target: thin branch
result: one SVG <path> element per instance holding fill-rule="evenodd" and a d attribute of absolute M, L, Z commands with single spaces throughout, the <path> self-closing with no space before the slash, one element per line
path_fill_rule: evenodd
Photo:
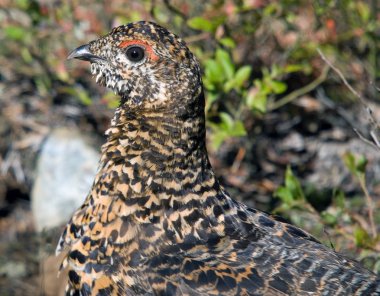
<path fill-rule="evenodd" d="M 365 138 L 356 128 L 353 128 L 353 130 L 362 141 L 371 146 L 375 148 L 376 149 L 380 150 L 380 146 L 378 146 L 374 143 Z"/>
<path fill-rule="evenodd" d="M 365 100 L 348 82 L 341 71 L 337 68 L 330 62 L 319 48 L 317 48 L 317 50 L 320 56 L 325 63 L 338 74 L 338 75 L 347 88 L 358 98 L 365 108 L 370 118 L 370 120 L 372 124 L 376 129 L 380 129 L 380 126 L 376 119 L 373 116 L 372 111 L 369 107 Z"/>
<path fill-rule="evenodd" d="M 366 105 L 366 104 L 362 97 L 348 82 L 341 71 L 337 68 L 330 62 L 319 48 L 317 48 L 317 50 L 323 61 L 325 61 L 327 65 L 335 71 L 339 76 L 343 82 L 354 95 L 357 96 L 362 103 Z"/>
<path fill-rule="evenodd" d="M 377 147 L 380 149 L 380 143 L 378 139 L 376 133 L 375 135 L 374 131 L 370 131 L 370 134 Z"/>
<path fill-rule="evenodd" d="M 376 225 L 374 219 L 374 207 L 373 200 L 369 193 L 365 183 L 365 176 L 363 173 L 363 176 L 359 176 L 359 182 L 362 189 L 365 195 L 367 203 L 368 211 L 370 226 L 373 238 L 376 238 L 377 236 L 377 232 Z"/>
<path fill-rule="evenodd" d="M 347 124 L 351 126 L 352 129 L 357 129 L 354 123 L 355 121 L 353 117 L 344 109 L 339 106 L 328 97 L 325 92 L 323 88 L 317 88 L 316 93 L 316 98 L 324 105 L 340 116 L 343 120 L 344 119 Z"/>
<path fill-rule="evenodd" d="M 238 171 L 244 158 L 246 153 L 246 149 L 244 147 L 240 147 L 237 154 L 231 167 L 231 171 L 234 175 Z"/>

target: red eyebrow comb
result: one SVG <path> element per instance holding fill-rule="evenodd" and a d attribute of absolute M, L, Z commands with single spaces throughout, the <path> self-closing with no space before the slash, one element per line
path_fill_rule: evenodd
<path fill-rule="evenodd" d="M 155 54 L 155 53 L 151 46 L 146 42 L 141 40 L 135 39 L 133 40 L 127 40 L 120 43 L 119 47 L 122 48 L 128 47 L 131 46 L 136 45 L 144 47 L 145 51 L 147 52 L 148 56 L 151 60 L 155 61 L 159 60 L 159 56 Z"/>

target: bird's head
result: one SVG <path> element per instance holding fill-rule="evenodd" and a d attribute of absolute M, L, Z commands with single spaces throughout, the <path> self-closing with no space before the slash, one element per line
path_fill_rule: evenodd
<path fill-rule="evenodd" d="M 154 23 L 143 21 L 132 23 L 114 28 L 110 33 L 76 49 L 67 58 L 75 58 L 91 62 L 91 71 L 95 78 L 97 83 L 112 89 L 121 96 L 121 105 L 131 108 L 139 108 L 145 110 L 172 110 L 181 106 L 185 109 L 188 104 L 193 104 L 202 91 L 202 86 L 199 65 L 196 59 L 181 39 L 166 29 Z"/>

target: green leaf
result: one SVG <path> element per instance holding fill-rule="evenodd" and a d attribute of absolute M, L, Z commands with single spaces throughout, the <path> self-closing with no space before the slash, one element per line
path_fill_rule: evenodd
<path fill-rule="evenodd" d="M 226 94 L 227 93 L 233 89 L 234 87 L 235 89 L 235 84 L 236 84 L 234 79 L 230 79 L 232 80 L 228 80 L 224 85 L 223 90 Z"/>
<path fill-rule="evenodd" d="M 366 169 L 366 167 L 368 163 L 368 162 L 367 158 L 363 155 L 362 155 L 358 157 L 356 165 L 356 169 L 361 173 L 364 174 Z"/>
<path fill-rule="evenodd" d="M 254 80 L 254 85 L 259 89 L 259 93 L 264 94 L 262 95 L 267 95 L 273 93 L 271 85 L 272 80 L 270 77 L 266 76 L 266 77 L 264 76 L 263 80 L 257 79 Z"/>
<path fill-rule="evenodd" d="M 113 109 L 117 108 L 120 104 L 120 100 L 117 96 L 116 97 L 112 91 L 108 91 L 104 96 L 103 98 L 107 103 L 108 108 Z M 88 105 L 92 103 L 93 102 L 86 102 Z"/>
<path fill-rule="evenodd" d="M 250 77 L 251 71 L 251 66 L 250 66 L 247 65 L 240 68 L 239 69 L 235 74 L 233 78 L 227 81 L 224 86 L 224 91 L 227 92 L 228 92 L 234 88 L 237 92 L 241 91 L 241 89 L 243 85 L 248 79 Z"/>
<path fill-rule="evenodd" d="M 343 160 L 346 166 L 353 175 L 359 176 L 365 174 L 366 167 L 368 163 L 368 161 L 364 155 L 356 156 L 350 152 L 346 152 L 343 156 Z"/>
<path fill-rule="evenodd" d="M 271 86 L 275 94 L 280 94 L 286 91 L 287 87 L 287 86 L 284 82 L 273 80 L 271 82 Z"/>
<path fill-rule="evenodd" d="M 233 137 L 237 137 L 246 135 L 246 131 L 243 124 L 241 120 L 234 120 L 228 113 L 220 112 L 220 118 L 221 122 L 218 124 L 213 123 L 209 123 L 213 130 L 212 137 L 212 145 L 214 149 L 218 149 L 221 144 L 228 138 Z"/>
<path fill-rule="evenodd" d="M 278 66 L 277 64 L 273 64 L 271 68 L 270 72 L 268 76 L 269 77 L 272 79 L 276 78 L 281 75 L 282 75 L 283 71 L 283 67 Z"/>
<path fill-rule="evenodd" d="M 363 247 L 370 246 L 371 244 L 371 240 L 370 236 L 367 231 L 360 227 L 360 226 L 356 226 L 354 230 L 354 234 L 355 242 L 358 247 Z"/>
<path fill-rule="evenodd" d="M 268 2 L 268 4 L 264 6 L 263 14 L 264 16 L 268 16 L 275 15 L 277 11 L 279 11 L 280 4 L 278 3 L 272 3 Z"/>
<path fill-rule="evenodd" d="M 293 196 L 293 199 L 298 200 L 305 200 L 305 197 L 301 186 L 299 181 L 294 175 L 290 167 L 291 166 L 288 166 L 285 173 L 285 187 L 288 188 Z"/>
<path fill-rule="evenodd" d="M 303 191 L 300 184 L 298 180 L 293 174 L 289 166 L 288 166 L 286 171 L 285 174 L 285 184 L 284 186 L 280 186 L 275 192 L 274 196 L 279 198 L 286 204 L 290 207 L 294 207 L 296 206 L 301 207 L 305 203 L 305 199 Z"/>
<path fill-rule="evenodd" d="M 355 158 L 353 154 L 349 152 L 345 152 L 343 156 L 343 160 L 346 166 L 352 174 L 356 175 L 356 171 Z"/>
<path fill-rule="evenodd" d="M 249 107 L 253 110 L 260 111 L 258 112 L 264 113 L 266 112 L 267 104 L 267 96 L 262 92 L 257 92 L 249 91 L 246 98 L 246 102 Z"/>
<path fill-rule="evenodd" d="M 17 6 L 22 9 L 25 10 L 29 7 L 30 3 L 30 0 L 17 0 L 15 1 Z"/>
<path fill-rule="evenodd" d="M 226 77 L 229 80 L 233 78 L 235 70 L 234 64 L 233 64 L 229 54 L 228 52 L 222 49 L 217 49 L 216 54 L 216 60 L 218 64 L 222 67 Z"/>
<path fill-rule="evenodd" d="M 294 202 L 293 196 L 290 191 L 290 190 L 285 187 L 281 186 L 275 191 L 274 196 L 280 198 L 282 202 L 286 204 L 288 206 L 292 207 L 292 206 Z"/>
<path fill-rule="evenodd" d="M 332 214 L 325 211 L 321 213 L 321 216 L 324 222 L 329 225 L 331 226 L 336 225 L 338 220 L 336 216 Z"/>
<path fill-rule="evenodd" d="M 371 12 L 369 8 L 368 4 L 365 3 L 361 1 L 359 1 L 356 3 L 356 7 L 359 14 L 363 22 L 368 22 L 371 16 Z"/>
<path fill-rule="evenodd" d="M 336 206 L 337 207 L 342 210 L 345 208 L 345 200 L 346 202 L 345 193 L 341 190 L 335 190 L 333 193 L 333 201 Z"/>
<path fill-rule="evenodd" d="M 206 76 L 203 79 L 203 83 L 205 87 L 208 91 L 215 91 L 216 89 L 216 87 L 214 83 Z"/>
<path fill-rule="evenodd" d="M 235 41 L 231 38 L 225 37 L 226 38 L 221 38 L 219 41 L 219 43 L 223 45 L 228 48 L 231 48 L 232 49 L 236 47 L 236 45 Z"/>
<path fill-rule="evenodd" d="M 23 47 L 21 50 L 21 56 L 26 63 L 31 63 L 33 60 L 33 58 L 30 52 L 28 47 Z"/>
<path fill-rule="evenodd" d="M 232 130 L 234 126 L 234 122 L 232 117 L 227 113 L 223 112 L 220 113 L 221 124 L 224 128 L 224 130 L 228 131 Z"/>
<path fill-rule="evenodd" d="M 87 105 L 87 106 L 92 104 L 92 102 L 91 98 L 87 92 L 87 91 L 83 89 L 84 90 L 78 90 L 77 95 L 78 99 L 85 105 Z"/>
<path fill-rule="evenodd" d="M 242 87 L 244 83 L 248 80 L 251 74 L 252 68 L 251 66 L 247 65 L 238 69 L 238 70 L 235 75 L 234 79 L 235 83 L 235 87 L 238 88 Z"/>
<path fill-rule="evenodd" d="M 19 41 L 25 39 L 23 38 L 27 35 L 27 31 L 22 27 L 18 26 L 9 26 L 5 28 L 4 29 L 5 36 L 11 39 Z"/>
<path fill-rule="evenodd" d="M 210 82 L 218 83 L 222 83 L 225 79 L 225 74 L 221 65 L 214 60 L 210 59 L 205 62 L 205 75 Z"/>
<path fill-rule="evenodd" d="M 214 133 L 212 137 L 212 145 L 215 150 L 217 150 L 224 141 L 228 138 L 228 134 L 224 132 L 214 132 Z"/>
<path fill-rule="evenodd" d="M 218 93 L 208 92 L 206 94 L 206 111 L 207 113 L 213 103 L 214 102 L 219 98 L 219 94 Z"/>
<path fill-rule="evenodd" d="M 204 18 L 200 17 L 193 17 L 187 21 L 188 26 L 193 29 L 200 30 L 208 32 L 213 32 L 214 28 L 213 24 L 208 20 Z"/>
<path fill-rule="evenodd" d="M 243 122 L 239 120 L 237 120 L 234 122 L 233 129 L 231 131 L 230 135 L 236 137 L 242 136 L 246 135 L 246 131 Z"/>

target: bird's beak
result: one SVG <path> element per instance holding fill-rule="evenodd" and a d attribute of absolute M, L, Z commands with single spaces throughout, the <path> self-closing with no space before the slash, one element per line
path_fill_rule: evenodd
<path fill-rule="evenodd" d="M 74 58 L 82 60 L 91 62 L 95 62 L 97 60 L 103 60 L 102 58 L 91 53 L 88 43 L 77 48 L 71 52 L 67 58 L 68 59 L 74 59 Z"/>

